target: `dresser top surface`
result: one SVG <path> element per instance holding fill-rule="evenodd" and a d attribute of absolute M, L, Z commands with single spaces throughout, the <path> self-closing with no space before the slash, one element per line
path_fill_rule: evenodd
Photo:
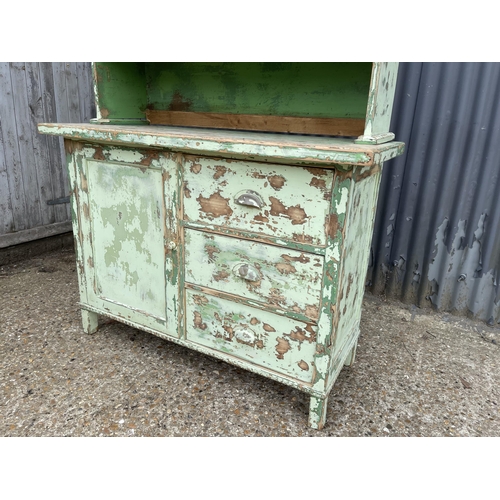
<path fill-rule="evenodd" d="M 39 123 L 38 130 L 43 134 L 61 136 L 74 140 L 131 147 L 145 147 L 160 148 L 193 154 L 221 156 L 231 158 L 239 158 L 244 157 L 262 161 L 297 164 L 320 163 L 326 167 L 334 164 L 374 166 L 404 153 L 404 143 L 395 141 L 377 145 L 356 144 L 353 139 L 320 136 L 254 132 L 198 128 L 163 126 L 145 126 L 59 123 Z"/>

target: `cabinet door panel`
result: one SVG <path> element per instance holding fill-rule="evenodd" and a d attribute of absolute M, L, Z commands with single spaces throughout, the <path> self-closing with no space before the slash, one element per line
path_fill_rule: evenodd
<path fill-rule="evenodd" d="M 115 315 L 128 321 L 177 337 L 180 333 L 178 325 L 179 310 L 178 306 L 179 266 L 174 248 L 178 237 L 176 212 L 177 182 L 177 166 L 169 155 L 157 151 L 97 145 L 85 145 L 68 141 L 66 145 L 69 156 L 69 166 L 72 188 L 73 227 L 75 235 L 82 306 L 99 313 Z"/>
<path fill-rule="evenodd" d="M 159 170 L 146 169 L 142 170 L 133 166 L 95 161 L 88 161 L 88 170 L 90 222 L 92 237 L 95 290 L 99 297 L 110 302 L 117 302 L 148 315 L 164 320 L 165 316 L 166 286 L 164 268 L 164 241 L 162 199 L 162 176 Z"/>

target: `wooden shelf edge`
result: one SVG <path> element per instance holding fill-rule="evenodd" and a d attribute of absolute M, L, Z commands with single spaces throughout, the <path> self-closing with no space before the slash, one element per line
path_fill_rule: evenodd
<path fill-rule="evenodd" d="M 264 115 L 208 113 L 173 111 L 146 110 L 146 118 L 153 125 L 185 126 L 256 131 L 290 133 L 336 136 L 357 137 L 364 133 L 364 119 L 338 118 L 319 118 Z"/>

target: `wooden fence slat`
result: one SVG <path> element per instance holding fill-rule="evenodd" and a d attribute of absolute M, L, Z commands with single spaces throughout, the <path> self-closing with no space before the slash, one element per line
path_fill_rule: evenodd
<path fill-rule="evenodd" d="M 7 171 L 7 167 L 5 159 L 3 138 L 2 129 L 2 121 L 0 117 L 0 235 L 14 230 L 14 223 L 9 188 L 9 184 Z"/>
<path fill-rule="evenodd" d="M 85 63 L 77 62 L 76 65 L 76 75 L 78 90 L 79 101 L 79 105 L 81 121 L 88 122 L 90 118 L 89 115 L 89 109 L 90 99 L 88 95 L 88 90 L 90 90 L 85 87 L 88 87 L 86 79 L 86 67 Z"/>
<path fill-rule="evenodd" d="M 26 204 L 27 227 L 34 227 L 42 225 L 42 218 L 41 214 L 38 181 L 36 174 L 36 163 L 30 127 L 31 120 L 29 115 L 26 74 L 26 68 L 25 63 L 18 63 L 12 62 L 10 68 L 11 77 L 12 83 L 15 119 L 21 166 Z"/>
<path fill-rule="evenodd" d="M 61 159 L 62 139 L 58 137 L 43 136 L 47 139 L 46 144 L 46 150 L 47 160 L 50 167 L 50 178 L 52 199 L 68 196 L 62 192 L 60 188 L 61 184 L 62 168 Z M 41 62 L 39 66 L 40 72 L 40 83 L 42 96 L 43 112 L 43 122 L 57 122 L 54 94 L 53 63 Z M 53 222 L 61 222 L 67 220 L 66 210 L 62 205 L 47 206 L 53 218 Z"/>
<path fill-rule="evenodd" d="M 71 123 L 78 123 L 81 121 L 80 104 L 80 99 L 78 87 L 77 64 L 73 62 L 65 63 L 64 71 L 66 84 L 67 94 L 68 115 Z"/>
<path fill-rule="evenodd" d="M 66 84 L 65 63 L 63 62 L 51 63 L 53 76 L 52 88 L 53 102 L 53 108 L 55 115 L 52 121 L 60 123 L 70 123 L 68 105 Z M 58 171 L 58 175 L 54 180 L 54 185 L 55 191 L 54 196 L 57 198 L 66 196 L 69 189 L 69 182 L 66 168 L 61 167 Z M 68 208 L 64 205 L 57 205 L 58 220 L 66 220 L 68 217 Z M 61 166 L 65 166 L 66 160 L 64 149 L 62 141 L 58 141 L 60 145 L 58 149 L 59 158 L 58 162 Z"/>
<path fill-rule="evenodd" d="M 51 165 L 48 158 L 47 149 L 47 142 L 43 140 L 45 137 L 38 133 L 37 124 L 43 121 L 42 89 L 41 88 L 39 63 L 29 63 L 25 63 L 26 73 L 26 85 L 28 101 L 29 115 L 29 126 L 33 148 L 35 163 L 35 174 L 38 181 L 41 217 L 43 226 L 55 222 L 54 213 L 51 206 L 46 203 L 54 198 L 51 179 Z"/>
<path fill-rule="evenodd" d="M 7 169 L 7 175 L 13 219 L 13 231 L 23 230 L 27 228 L 26 213 L 26 207 L 20 156 L 17 132 L 15 124 L 15 115 L 13 93 L 10 70 L 10 62 L 0 63 L 0 116 L 2 120 L 2 137 L 5 162 Z"/>

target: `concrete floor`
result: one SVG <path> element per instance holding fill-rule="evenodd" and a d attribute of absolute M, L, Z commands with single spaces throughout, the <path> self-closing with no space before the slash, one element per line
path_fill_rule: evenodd
<path fill-rule="evenodd" d="M 106 321 L 94 336 L 82 334 L 78 301 L 75 257 L 71 248 L 63 248 L 0 268 L 0 436 L 460 436 L 500 436 L 500 331 L 479 322 L 432 312 L 366 295 L 362 314 L 361 333 L 355 365 L 342 371 L 329 398 L 327 424 L 322 431 L 307 428 L 309 398 L 306 394 L 119 323 Z"/>

